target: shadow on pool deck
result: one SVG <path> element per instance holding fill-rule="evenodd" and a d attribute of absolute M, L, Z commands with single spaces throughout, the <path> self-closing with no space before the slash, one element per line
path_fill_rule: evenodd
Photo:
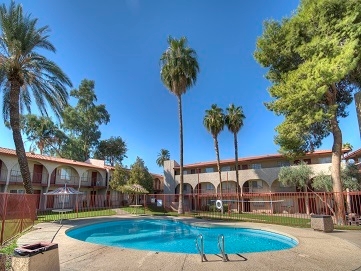
<path fill-rule="evenodd" d="M 143 217 L 121 215 L 123 216 L 102 217 L 71 220 L 63 220 L 62 226 L 58 223 L 42 223 L 35 226 L 33 230 L 19 238 L 18 245 L 35 243 L 41 241 L 52 241 L 59 244 L 60 270 L 170 270 L 174 271 L 181 270 L 311 270 L 361 270 L 361 231 L 335 231 L 331 233 L 318 232 L 311 229 L 294 228 L 276 225 L 249 223 L 223 223 L 184 218 L 185 221 L 209 224 L 236 225 L 272 231 L 293 236 L 299 241 L 299 245 L 289 250 L 258 253 L 232 254 L 228 255 L 230 262 L 222 262 L 221 254 L 206 254 L 207 262 L 201 262 L 201 255 L 193 254 L 168 253 L 152 251 L 143 251 L 103 246 L 79 241 L 69 237 L 65 234 L 66 230 L 75 226 L 80 226 L 92 223 L 112 221 L 119 219 L 138 219 Z"/>

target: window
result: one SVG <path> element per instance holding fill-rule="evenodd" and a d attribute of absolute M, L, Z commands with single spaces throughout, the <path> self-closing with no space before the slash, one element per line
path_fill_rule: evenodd
<path fill-rule="evenodd" d="M 251 164 L 251 168 L 254 169 L 261 169 L 261 164 Z"/>
<path fill-rule="evenodd" d="M 253 206 L 261 207 L 265 206 L 265 203 L 263 198 L 255 198 L 253 202 Z"/>
<path fill-rule="evenodd" d="M 306 164 L 311 164 L 311 159 L 303 159 L 303 162 Z M 301 160 L 295 160 L 294 163 L 295 165 L 299 165 Z"/>
<path fill-rule="evenodd" d="M 71 169 L 69 168 L 62 168 L 57 172 L 60 174 L 60 178 L 61 180 L 70 181 L 71 175 Z"/>
<path fill-rule="evenodd" d="M 206 186 L 206 190 L 209 190 L 207 191 L 212 190 L 210 191 L 214 190 L 214 188 L 213 184 L 209 183 L 207 183 Z"/>
<path fill-rule="evenodd" d="M 248 165 L 242 165 L 242 170 L 244 170 L 248 169 Z"/>
<path fill-rule="evenodd" d="M 9 193 L 18 194 L 24 194 L 25 192 L 25 190 L 19 189 L 14 189 L 9 191 L 11 192 Z"/>
<path fill-rule="evenodd" d="M 320 164 L 331 163 L 331 157 L 322 157 L 318 159 Z"/>
<path fill-rule="evenodd" d="M 232 188 L 232 183 L 230 182 L 222 182 L 222 190 L 231 190 Z"/>
<path fill-rule="evenodd" d="M 221 171 L 230 171 L 230 166 L 223 166 L 221 169 Z"/>
<path fill-rule="evenodd" d="M 179 170 L 175 170 L 175 175 L 180 175 L 180 171 Z"/>
<path fill-rule="evenodd" d="M 206 168 L 205 171 L 206 173 L 210 173 L 214 172 L 213 168 Z"/>
<path fill-rule="evenodd" d="M 195 169 L 191 169 L 191 174 L 195 174 L 196 173 Z"/>
<path fill-rule="evenodd" d="M 289 208 L 294 206 L 294 204 L 293 199 L 286 199 L 282 202 L 281 203 L 281 207 L 289 207 Z"/>
<path fill-rule="evenodd" d="M 183 170 L 183 174 L 185 175 L 188 174 L 188 170 Z"/>
<path fill-rule="evenodd" d="M 278 161 L 278 167 L 281 167 L 290 166 L 290 162 L 288 161 Z"/>
<path fill-rule="evenodd" d="M 252 181 L 252 188 L 256 189 L 264 187 L 263 186 L 262 180 L 258 180 L 256 181 Z"/>

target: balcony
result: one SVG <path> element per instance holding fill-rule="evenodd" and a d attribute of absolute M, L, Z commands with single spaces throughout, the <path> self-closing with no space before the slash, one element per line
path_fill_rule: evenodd
<path fill-rule="evenodd" d="M 78 187 L 79 185 L 79 177 L 75 175 L 71 175 L 63 174 L 65 175 L 60 175 L 52 176 L 51 181 L 51 185 L 60 186 L 67 184 L 67 186 L 74 187 Z"/>
<path fill-rule="evenodd" d="M 103 179 L 101 175 L 99 175 L 95 178 L 96 177 L 83 177 L 81 180 L 81 186 L 84 187 L 101 188 L 102 188 L 106 187 L 106 183 L 104 179 Z"/>
<path fill-rule="evenodd" d="M 30 172 L 30 175 L 33 187 L 34 186 L 47 186 L 48 176 L 48 174 L 46 173 L 36 173 Z M 14 171 L 13 169 L 10 173 L 10 178 L 9 183 L 12 184 L 18 184 L 23 183 L 23 179 L 20 171 Z M 6 181 L 6 177 L 4 176 L 5 177 L 5 181 Z"/>

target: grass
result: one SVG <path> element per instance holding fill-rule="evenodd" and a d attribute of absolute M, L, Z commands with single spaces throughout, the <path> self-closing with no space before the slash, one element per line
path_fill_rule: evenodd
<path fill-rule="evenodd" d="M 0 254 L 4 254 L 6 255 L 6 259 L 5 270 L 12 270 L 11 267 L 11 256 L 13 255 L 14 251 L 14 250 L 17 246 L 17 239 L 13 239 L 13 240 L 6 244 L 0 248 Z"/>
<path fill-rule="evenodd" d="M 41 222 L 54 221 L 62 219 L 69 219 L 82 218 L 89 217 L 106 216 L 110 216 L 116 214 L 115 210 L 109 209 L 104 209 L 102 210 L 95 210 L 87 211 L 75 212 L 71 212 L 63 214 L 48 212 L 43 213 L 39 215 L 38 215 L 36 223 L 37 222 Z"/>

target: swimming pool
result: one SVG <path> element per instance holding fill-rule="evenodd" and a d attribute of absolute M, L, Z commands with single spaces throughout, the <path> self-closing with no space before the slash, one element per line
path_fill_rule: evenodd
<path fill-rule="evenodd" d="M 103 245 L 142 250 L 147 250 L 161 252 L 168 252 L 194 254 L 198 253 L 195 244 L 195 240 L 199 234 L 203 235 L 205 254 L 216 254 L 220 252 L 218 246 L 218 238 L 220 234 L 224 234 L 225 246 L 225 253 L 229 254 L 271 251 L 289 249 L 296 246 L 299 243 L 294 239 L 287 236 L 271 232 L 249 228 L 223 227 L 214 226 L 210 227 L 202 227 L 189 224 L 174 220 L 154 219 L 130 219 L 108 222 L 98 223 L 66 230 L 66 234 L 70 237 L 83 241 Z"/>

